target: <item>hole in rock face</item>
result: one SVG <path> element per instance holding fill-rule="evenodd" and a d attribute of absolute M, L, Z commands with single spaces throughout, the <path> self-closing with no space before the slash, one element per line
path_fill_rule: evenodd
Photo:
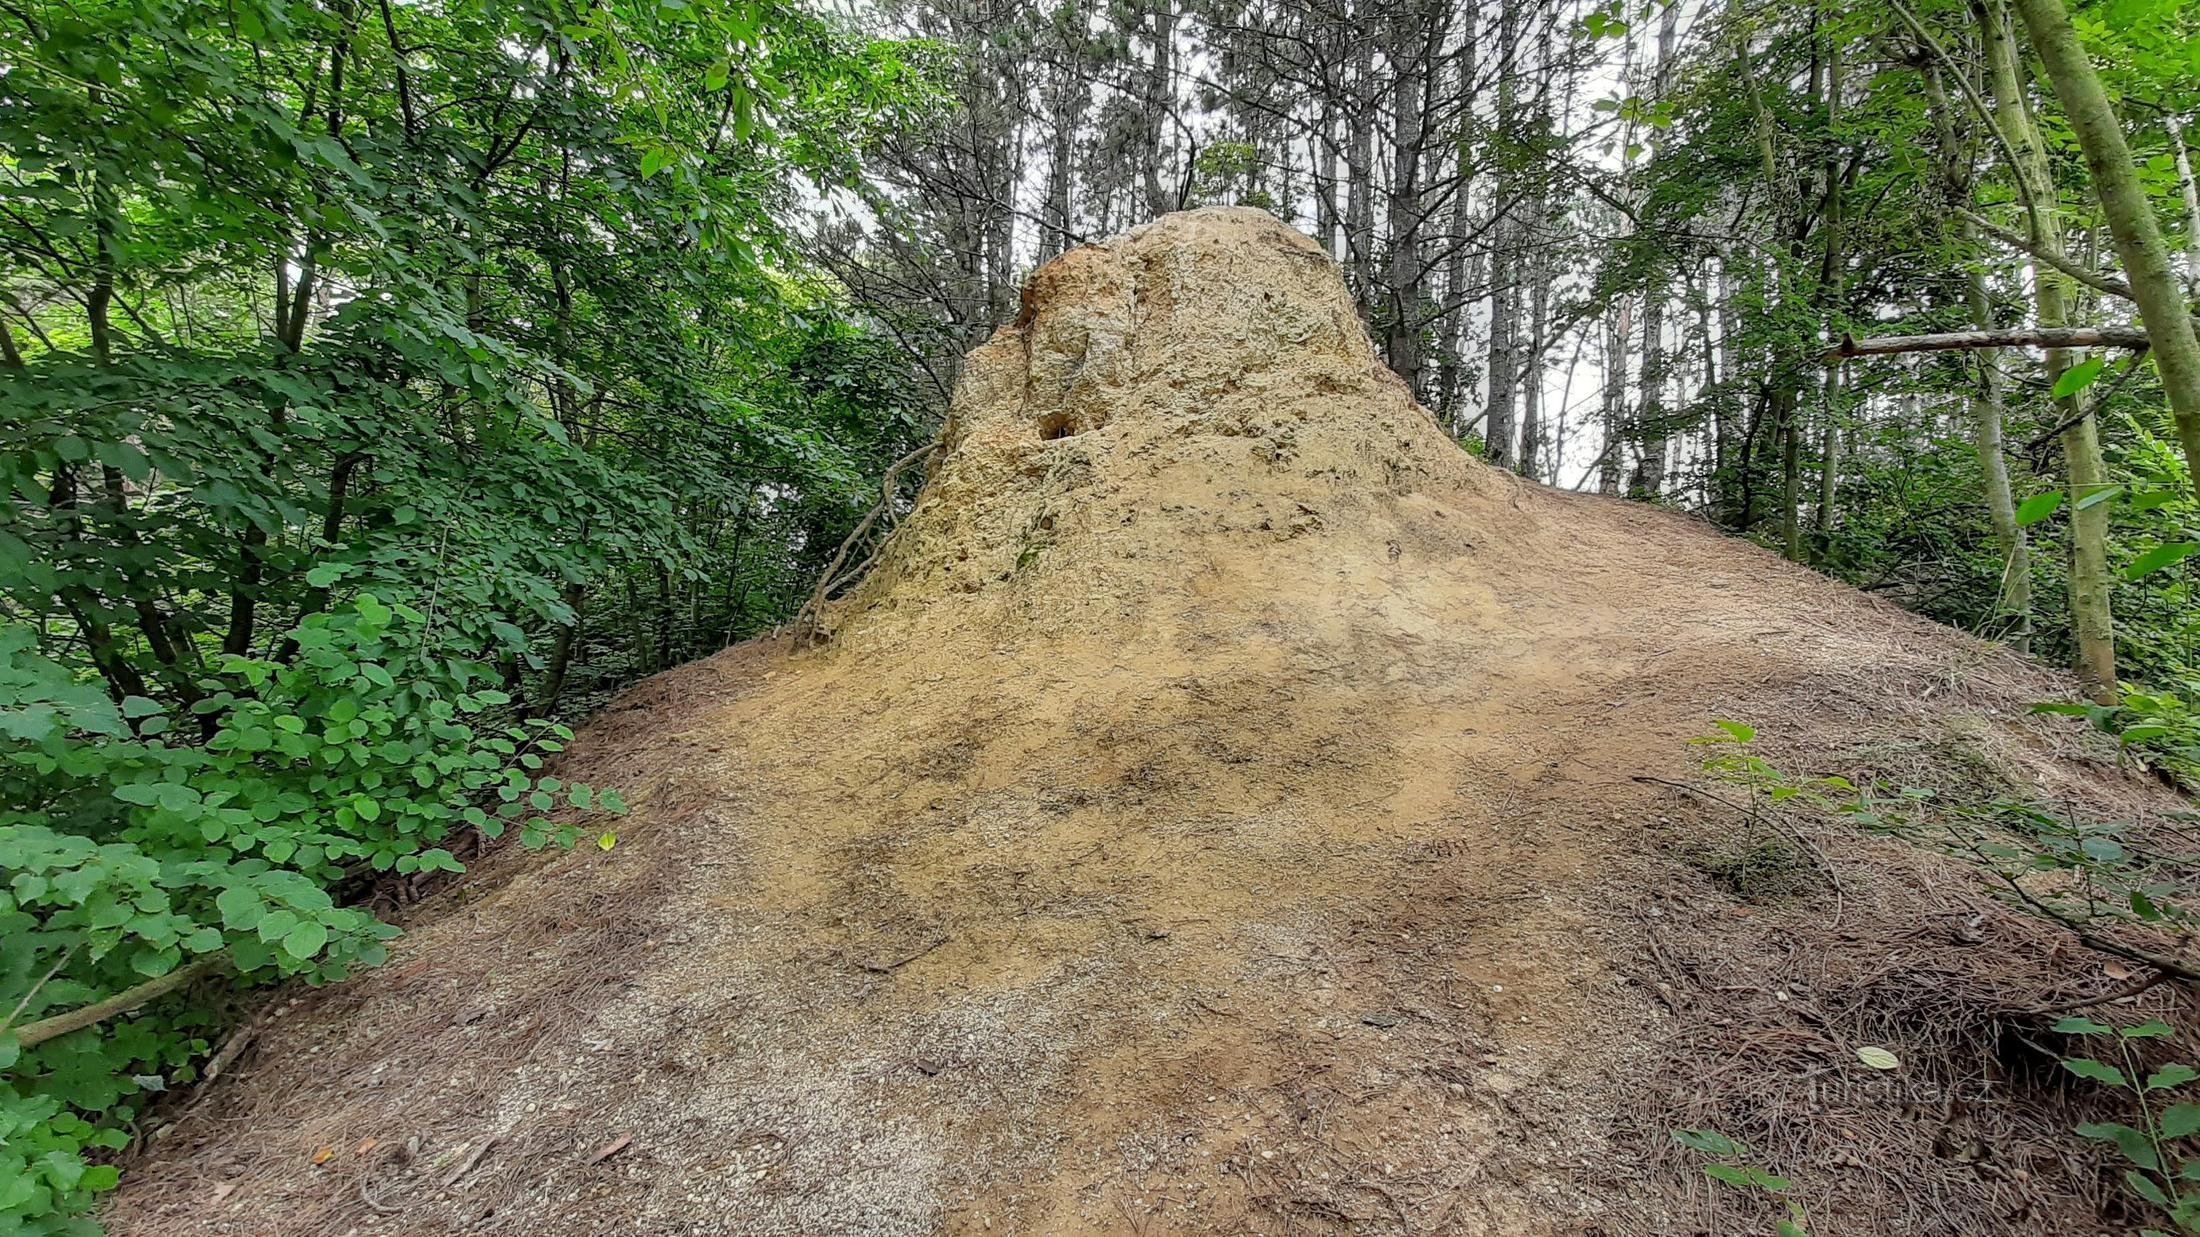
<path fill-rule="evenodd" d="M 1069 414 L 1062 412 L 1056 412 L 1045 415 L 1038 422 L 1038 436 L 1043 441 L 1059 440 L 1080 433 L 1079 429 Z"/>

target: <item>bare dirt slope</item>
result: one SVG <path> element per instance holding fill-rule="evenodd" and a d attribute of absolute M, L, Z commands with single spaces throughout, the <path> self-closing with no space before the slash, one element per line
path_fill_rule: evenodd
<path fill-rule="evenodd" d="M 120 1233 L 1350 1231 L 1499 1233 L 1688 1231 L 1711 1202 L 1643 1119 L 1686 1055 L 1752 1019 L 1803 1039 L 1814 1088 L 1856 1072 L 1832 987 L 1858 966 L 1885 982 L 1906 948 L 2016 956 L 2039 941 L 1977 906 L 1951 866 L 1892 843 L 1823 834 L 1841 883 L 1760 908 L 1719 893 L 1683 856 L 1734 827 L 1640 776 L 1697 778 L 1687 741 L 1720 717 L 1754 718 L 1803 768 L 1926 767 L 1948 750 L 2020 788 L 2144 805 L 2148 789 L 2061 749 L 2071 736 L 2023 717 L 2025 703 L 2068 691 L 2060 679 L 1663 511 L 1552 492 L 1476 463 L 1452 445 L 1373 355 L 1334 267 L 1313 243 L 1253 210 L 1199 210 L 1066 255 L 1034 276 L 1020 320 L 974 354 L 926 489 L 863 586 L 824 615 L 821 647 L 755 642 L 644 684 L 593 722 L 569 760 L 575 776 L 626 784 L 637 807 L 614 850 L 500 859 L 422 912 L 386 968 L 278 1011 L 238 1068 L 131 1173 L 107 1221 Z M 2047 1172 L 1933 1159 L 1954 1117 L 1920 1115 L 1902 1166 L 1984 1231 L 2049 1231 L 2100 1204 L 2084 1187 L 2038 1204 Z M 1949 1231 L 1888 1201 L 1881 1169 L 1850 1179 L 1828 1158 L 1811 1201 L 1868 1217 L 1828 1231 Z M 1695 1040 L 1680 1031 L 1722 967 L 1742 977 Z"/>

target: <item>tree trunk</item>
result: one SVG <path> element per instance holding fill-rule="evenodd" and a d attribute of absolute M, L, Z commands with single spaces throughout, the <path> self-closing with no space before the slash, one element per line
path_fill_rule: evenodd
<path fill-rule="evenodd" d="M 2173 114 L 2165 118 L 2187 217 L 2185 258 L 2187 291 L 2193 295 L 2200 295 L 2200 185 L 2196 185 L 2188 149 L 2185 143 L 2182 122 Z"/>
<path fill-rule="evenodd" d="M 1145 196 L 1149 217 L 1156 217 L 1175 209 L 1175 195 L 1164 183 L 1162 175 L 1163 154 L 1169 120 L 1173 115 L 1176 0 L 1159 0 L 1151 14 L 1154 49 L 1146 89 L 1144 121 L 1149 148 L 1142 152 Z"/>
<path fill-rule="evenodd" d="M 2120 125 L 2061 0 L 2016 0 L 2016 5 L 2076 135 L 2152 345 L 2151 351 L 2171 406 L 2191 474 L 2200 487 L 2200 341 L 2169 262 L 2167 250 Z"/>
<path fill-rule="evenodd" d="M 1662 277 L 1654 277 L 1644 291 L 1641 399 L 1634 418 L 1637 441 L 1637 462 L 1629 483 L 1629 496 L 1641 500 L 1657 499 L 1663 491 L 1667 464 L 1669 435 L 1664 401 L 1668 362 L 1664 337 L 1665 290 Z M 1648 92 L 1653 101 L 1666 95 L 1669 69 L 1676 40 L 1679 5 L 1665 6 L 1658 29 Z"/>
<path fill-rule="evenodd" d="M 1839 35 L 1829 40 L 1826 61 L 1826 124 L 1837 140 L 1830 146 L 1822 168 L 1825 195 L 1824 216 L 1824 258 L 1821 267 L 1827 334 L 1840 330 L 1845 316 L 1845 262 L 1843 223 L 1842 147 L 1837 143 L 1842 101 L 1841 43 Z M 1845 369 L 1836 365 L 1824 375 L 1819 490 L 1814 526 L 1819 555 L 1823 555 L 1833 527 L 1840 461 L 1840 400 Z"/>
<path fill-rule="evenodd" d="M 1496 239 L 1490 256 L 1491 312 L 1486 380 L 1487 394 L 1487 415 L 1484 427 L 1485 458 L 1495 465 L 1510 467 L 1516 458 L 1514 445 L 1517 431 L 1518 351 L 1516 342 L 1518 308 L 1516 292 L 1515 265 L 1510 227 L 1502 222 L 1493 230 Z"/>
<path fill-rule="evenodd" d="M 1457 435 L 1464 419 L 1460 404 L 1467 312 L 1466 299 L 1468 260 L 1466 238 L 1471 219 L 1472 157 L 1462 123 L 1462 131 L 1453 138 L 1457 163 L 1452 183 L 1444 241 L 1443 293 L 1449 310 L 1443 318 L 1441 359 L 1438 380 L 1440 411 L 1449 430 Z M 1463 25 L 1461 42 L 1457 53 L 1452 93 L 1463 99 L 1473 88 L 1477 62 L 1477 14 L 1474 6 L 1464 6 L 1458 16 Z"/>
<path fill-rule="evenodd" d="M 1388 55 L 1394 79 L 1392 142 L 1392 170 L 1387 216 L 1390 246 L 1386 277 L 1386 360 L 1418 400 L 1421 394 L 1420 329 L 1423 207 L 1420 174 L 1423 152 L 1423 76 L 1427 58 L 1421 54 L 1422 34 L 1427 16 L 1418 4 L 1401 4 L 1392 16 Z"/>
<path fill-rule="evenodd" d="M 1531 343 L 1521 379 L 1521 424 L 1518 472 L 1529 479 L 1538 479 L 1544 438 L 1547 431 L 1544 424 L 1542 392 L 1543 379 L 1542 346 L 1548 324 L 1549 284 L 1539 248 L 1531 251 L 1524 264 L 1530 272 L 1528 333 Z M 1533 216 L 1540 218 L 1540 200 Z"/>
<path fill-rule="evenodd" d="M 2107 484 L 2095 419 L 2085 411 L 2083 391 L 2056 400 L 2057 413 L 2065 427 L 2061 436 L 2067 471 L 2071 527 L 2070 597 L 2077 672 L 2097 704 L 2114 704 L 2119 699 L 2106 546 L 2109 505 L 2085 501 Z M 2032 235 L 2044 249 L 2061 254 L 2060 223 L 2053 211 L 2055 189 L 2043 145 L 2024 104 L 2015 44 L 1999 0 L 1989 0 L 1979 11 L 1999 124 L 2010 142 L 2017 166 L 2013 171 L 2029 187 L 2025 197 L 2032 216 Z M 2062 327 L 2066 320 L 2067 281 L 2059 272 L 2035 266 L 2033 282 L 2036 317 L 2043 328 Z M 2069 353 L 2052 347 L 2045 353 L 2044 378 L 2051 388 L 2069 367 Z M 2181 305 L 2174 317 L 2189 326 Z"/>
<path fill-rule="evenodd" d="M 1799 515 L 1801 478 L 1799 409 L 1796 391 L 1783 381 L 1774 394 L 1775 422 L 1779 444 L 1782 485 L 1781 538 L 1784 555 L 1792 561 L 1804 562 Z"/>
<path fill-rule="evenodd" d="M 2018 652 L 2030 652 L 2032 630 L 2031 571 L 2029 535 L 2015 520 L 2015 501 L 2007 464 L 1998 352 L 1989 350 L 1977 355 L 1978 384 L 1968 398 L 1969 418 L 1980 463 L 1989 518 L 2004 565 L 1998 606 L 2013 620 L 2007 640 Z M 1923 76 L 1938 141 L 1944 192 L 1967 256 L 1978 251 L 1975 227 L 1960 204 L 1970 201 L 1971 160 L 1957 139 L 1952 108 L 1936 66 L 1928 65 Z M 1992 303 L 1982 265 L 1976 260 L 1966 263 L 1964 298 L 1974 327 L 1984 332 L 1994 329 Z"/>
<path fill-rule="evenodd" d="M 1654 286 L 1644 292 L 1643 358 L 1640 382 L 1640 397 L 1633 419 L 1638 459 L 1628 482 L 1628 497 L 1639 500 L 1654 500 L 1660 496 L 1665 467 L 1666 443 L 1664 400 L 1666 358 L 1663 345 L 1665 296 L 1662 288 Z"/>
<path fill-rule="evenodd" d="M 1373 140 L 1376 105 L 1376 94 L 1372 37 L 1359 37 L 1350 88 L 1349 143 L 1346 158 L 1348 175 L 1345 265 L 1351 276 L 1352 289 L 1363 317 L 1367 317 L 1373 295 Z"/>
<path fill-rule="evenodd" d="M 1072 242 L 1075 139 L 1082 126 L 1088 91 L 1078 46 L 1079 31 L 1071 35 L 1057 79 L 1050 123 L 1054 126 L 1049 149 L 1048 185 L 1043 226 L 1040 230 L 1038 258 L 1041 263 L 1066 250 Z M 1073 3 L 1067 7 L 1067 22 L 1082 23 L 1081 7 Z"/>
<path fill-rule="evenodd" d="M 1632 300 L 1623 294 L 1607 317 L 1605 338 L 1603 412 L 1606 447 L 1598 463 L 1598 489 L 1602 494 L 1618 493 L 1622 468 L 1621 449 L 1629 434 L 1626 407 Z"/>
<path fill-rule="evenodd" d="M 1515 224 L 1517 176 L 1509 170 L 1517 160 L 1509 157 L 1501 163 L 1495 191 L 1494 211 L 1498 212 L 1490 231 L 1491 322 L 1487 373 L 1488 413 L 1485 428 L 1485 458 L 1501 466 L 1511 466 L 1517 459 L 1515 441 L 1519 392 L 1519 345 L 1518 248 Z M 1500 143 L 1516 152 L 1521 137 L 1518 92 L 1521 0 L 1501 0 L 1498 16 L 1499 70 L 1496 115 Z"/>

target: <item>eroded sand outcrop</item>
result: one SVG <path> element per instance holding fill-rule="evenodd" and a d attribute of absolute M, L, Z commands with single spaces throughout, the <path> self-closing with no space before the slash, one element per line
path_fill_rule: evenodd
<path fill-rule="evenodd" d="M 1377 362 L 1332 263 L 1310 241 L 1257 211 L 1203 210 L 1070 253 L 1034 275 L 1020 318 L 973 355 L 926 487 L 866 582 L 824 614 L 818 648 L 759 641 L 643 684 L 593 722 L 568 760 L 574 776 L 627 785 L 637 808 L 614 851 L 500 859 L 419 915 L 389 965 L 274 1017 L 240 1072 L 130 1174 L 111 1221 L 121 1233 L 1371 1231 L 1498 1233 L 1683 1231 L 1623 1115 L 1666 1040 L 1675 1007 L 1645 933 L 1730 933 L 1736 957 L 1793 958 L 1766 923 L 1821 931 L 1828 907 L 1808 901 L 1743 922 L 1672 851 L 1684 804 L 1634 776 L 1692 777 L 1688 740 L 1718 715 L 1786 718 L 1783 742 L 1833 768 L 1861 731 L 1936 741 L 1955 716 L 2013 776 L 2067 789 L 2090 775 L 2052 755 L 2022 705 L 2060 688 L 2048 675 L 1668 513 L 1538 488 L 1470 460 Z M 1901 877 L 1882 896 L 1851 874 L 1847 923 L 1919 913 Z M 1885 850 L 1828 841 L 1843 862 Z"/>

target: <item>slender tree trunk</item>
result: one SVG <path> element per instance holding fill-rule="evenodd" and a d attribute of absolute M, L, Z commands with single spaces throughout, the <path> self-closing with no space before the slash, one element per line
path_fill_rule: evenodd
<path fill-rule="evenodd" d="M 1146 85 L 1145 116 L 1148 149 L 1142 153 L 1145 196 L 1149 217 L 1157 217 L 1176 208 L 1175 193 L 1163 183 L 1162 167 L 1174 97 L 1176 0 L 1157 0 L 1151 14 L 1151 35 L 1154 45 L 1150 71 Z"/>
<path fill-rule="evenodd" d="M 2169 263 L 2168 252 L 2119 122 L 2061 0 L 2016 0 L 2016 5 L 2078 139 L 2125 272 L 2152 343 L 2152 350 L 2196 486 L 2200 486 L 2200 339 Z"/>
<path fill-rule="evenodd" d="M 1428 18 L 1419 4 L 1401 4 L 1392 17 L 1388 52 L 1393 78 L 1392 173 L 1387 213 L 1390 248 L 1386 274 L 1386 360 L 1416 398 L 1420 398 L 1422 360 L 1420 342 L 1423 208 L 1420 175 L 1423 153 L 1423 76 L 1428 58 L 1422 55 L 1424 26 Z"/>
<path fill-rule="evenodd" d="M 2187 292 L 2192 295 L 2200 295 L 2200 185 L 2196 183 L 2182 123 L 2175 115 L 2171 114 L 2165 118 L 2186 216 L 2185 259 Z"/>
<path fill-rule="evenodd" d="M 1733 301 L 1738 286 L 1730 270 L 1730 254 L 1721 252 L 1712 288 L 1716 303 L 1717 347 L 1707 347 L 1707 374 L 1714 387 L 1714 400 L 1718 415 L 1717 447 L 1709 496 L 1724 513 L 1729 527 L 1742 526 L 1734 487 L 1735 471 L 1741 462 L 1741 436 L 1743 432 L 1735 353 L 1735 331 Z"/>
<path fill-rule="evenodd" d="M 1082 125 L 1088 92 L 1082 61 L 1074 38 L 1064 52 L 1064 62 L 1059 71 L 1051 120 L 1054 129 L 1049 146 L 1048 183 L 1044 224 L 1040 231 L 1038 259 L 1043 262 L 1067 249 L 1072 242 L 1075 139 Z M 1082 23 L 1081 7 L 1071 3 L 1067 11 L 1067 21 Z"/>
<path fill-rule="evenodd" d="M 1543 379 L 1542 346 L 1548 324 L 1549 291 L 1547 274 L 1541 256 L 1541 247 L 1536 247 L 1523 262 L 1530 272 L 1531 286 L 1529 293 L 1529 337 L 1532 342 L 1522 380 L 1520 449 L 1517 470 L 1522 476 L 1537 480 L 1542 465 L 1541 450 L 1545 433 L 1542 392 Z M 1540 217 L 1542 204 L 1539 200 L 1533 217 Z"/>
<path fill-rule="evenodd" d="M 2012 618 L 2007 640 L 2018 652 L 2030 652 L 2032 629 L 2032 571 L 2028 531 L 2015 521 L 2015 501 L 2007 463 L 1998 351 L 1988 350 L 1976 354 L 1977 384 L 1968 397 L 1969 419 L 1980 464 L 1989 518 L 2004 565 L 1999 607 Z M 1936 130 L 1946 198 L 1951 206 L 1969 203 L 1971 160 L 1958 143 L 1952 107 L 1935 64 L 1923 71 L 1930 112 Z M 1975 230 L 1966 212 L 1956 210 L 1954 226 L 1967 256 L 1964 296 L 1974 328 L 1991 331 L 1996 325 Z"/>
<path fill-rule="evenodd" d="M 1607 445 L 1598 464 L 1598 487 L 1600 493 L 1613 494 L 1619 492 L 1622 467 L 1621 450 L 1629 435 L 1626 407 L 1632 299 L 1622 295 L 1607 316 L 1604 355 L 1603 427 Z"/>
<path fill-rule="evenodd" d="M 1373 297 L 1374 244 L 1373 181 L 1376 88 L 1373 53 L 1375 44 L 1371 34 L 1358 37 L 1350 90 L 1349 145 L 1346 154 L 1348 183 L 1346 233 L 1346 264 L 1363 319 L 1367 317 Z"/>
<path fill-rule="evenodd" d="M 1824 257 L 1821 269 L 1828 338 L 1843 333 L 1846 301 L 1842 164 L 1842 148 L 1838 143 L 1843 84 L 1840 36 L 1829 39 L 1826 61 L 1826 118 L 1828 131 L 1836 134 L 1836 143 L 1830 146 L 1822 170 L 1825 197 L 1823 229 Z M 1844 367 L 1837 365 L 1827 370 L 1823 386 L 1819 490 L 1814 526 L 1819 554 L 1823 554 L 1834 524 L 1840 461 L 1840 428 Z"/>
<path fill-rule="evenodd" d="M 563 600 L 574 615 L 572 622 L 558 628 L 554 636 L 544 684 L 537 700 L 526 709 L 530 716 L 548 716 L 554 709 L 565 687 L 576 644 L 580 638 L 585 620 L 585 588 L 579 584 L 567 584 L 563 590 Z"/>
<path fill-rule="evenodd" d="M 1641 400 L 1634 418 L 1638 448 L 1637 464 L 1628 484 L 1630 497 L 1647 501 L 1661 496 L 1667 464 L 1669 431 L 1664 401 L 1668 360 L 1665 345 L 1665 304 L 1667 297 L 1662 273 L 1651 279 L 1643 297 L 1643 357 L 1641 381 Z M 1669 67 L 1675 44 L 1680 5 L 1670 3 L 1662 12 L 1656 39 L 1656 49 L 1650 71 L 1649 96 L 1660 100 L 1666 95 Z"/>
<path fill-rule="evenodd" d="M 1799 515 L 1801 482 L 1800 432 L 1798 400 L 1795 390 L 1782 381 L 1775 393 L 1775 424 L 1778 432 L 1782 485 L 1781 533 L 1783 552 L 1791 561 L 1804 562 Z"/>
<path fill-rule="evenodd" d="M 1518 159 L 1506 158 L 1497 177 L 1494 208 L 1499 213 L 1490 231 L 1491 322 L 1487 373 L 1488 413 L 1485 428 L 1485 458 L 1501 466 L 1511 466 L 1517 459 L 1515 443 L 1519 394 L 1519 266 L 1515 203 L 1518 176 L 1509 170 Z M 1518 94 L 1521 0 L 1500 0 L 1498 17 L 1499 71 L 1496 112 L 1499 141 L 1516 153 L 1522 137 Z"/>
<path fill-rule="evenodd" d="M 1470 223 L 1473 158 L 1466 131 L 1468 112 L 1460 108 L 1460 131 L 1453 136 L 1456 162 L 1446 225 L 1443 292 L 1449 307 L 1442 326 L 1442 354 L 1438 381 L 1440 408 L 1448 428 L 1456 435 L 1464 418 L 1460 403 L 1467 311 L 1467 234 Z M 1458 16 L 1463 25 L 1461 43 L 1456 54 L 1453 94 L 1463 99 L 1473 87 L 1477 62 L 1477 7 L 1463 6 Z"/>
<path fill-rule="evenodd" d="M 1310 151 L 1316 160 L 1317 170 L 1315 178 L 1317 234 L 1321 244 L 1341 264 L 1345 256 L 1341 241 L 1342 220 L 1337 201 L 1338 153 L 1334 138 L 1335 124 L 1332 105 L 1324 100 L 1317 125 L 1317 138 L 1309 140 L 1318 148 Z"/>
<path fill-rule="evenodd" d="M 1645 291 L 1643 299 L 1643 354 L 1639 401 L 1633 418 L 1637 449 L 1637 461 L 1628 483 L 1629 497 L 1639 500 L 1654 500 L 1659 497 L 1665 468 L 1666 440 L 1664 398 L 1666 359 L 1663 343 L 1665 297 L 1663 288 L 1654 285 Z"/>
<path fill-rule="evenodd" d="M 1493 464 L 1509 467 L 1515 462 L 1518 398 L 1518 306 L 1511 227 L 1500 222 L 1490 259 L 1491 315 L 1486 375 L 1487 415 L 1484 427 L 1485 457 Z"/>
<path fill-rule="evenodd" d="M 2068 477 L 2071 536 L 2070 597 L 2077 672 L 2096 702 L 2111 705 L 2119 699 L 2106 544 L 2109 507 L 2086 500 L 2108 485 L 2095 418 L 2085 410 L 2082 390 L 2056 401 L 2056 414 L 2067 427 L 2061 436 Z M 2055 191 L 2044 148 L 2024 104 L 2015 42 L 1999 0 L 1988 0 L 1979 10 L 1998 121 L 2018 163 L 2013 172 L 2025 182 L 2034 238 L 2043 249 L 2060 256 L 2062 250 L 2060 220 L 2054 214 Z M 2052 268 L 2035 265 L 2033 275 L 2035 314 L 2043 329 L 2066 325 L 2068 280 Z M 2051 388 L 2069 367 L 2070 353 L 2061 349 L 2046 350 L 2044 378 Z M 2180 305 L 2176 318 L 2189 324 Z"/>
<path fill-rule="evenodd" d="M 1839 411 L 1844 385 L 1844 366 L 1836 365 L 1826 371 L 1823 388 L 1825 409 L 1821 430 L 1819 487 L 1814 518 L 1814 532 L 1818 539 L 1821 554 L 1835 522 L 1842 440 L 1839 431 L 1840 422 Z"/>

